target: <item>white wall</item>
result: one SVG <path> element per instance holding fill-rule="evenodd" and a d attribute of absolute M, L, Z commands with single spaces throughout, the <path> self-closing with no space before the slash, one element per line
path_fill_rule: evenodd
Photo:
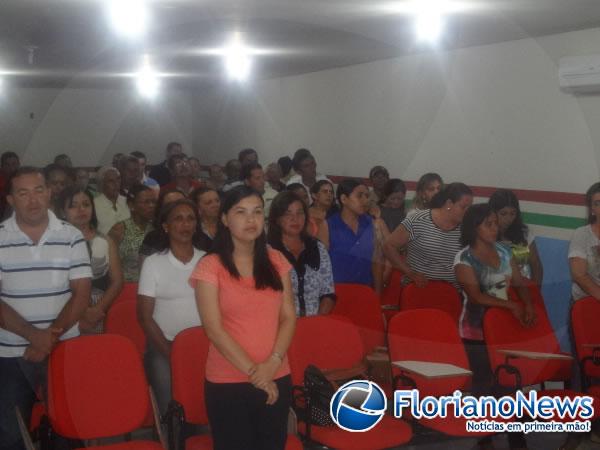
<path fill-rule="evenodd" d="M 7 87 L 0 99 L 0 151 L 17 151 L 25 164 L 44 165 L 50 162 L 56 154 L 65 153 L 70 155 L 75 165 L 91 166 L 110 162 L 114 153 L 140 150 L 146 153 L 151 161 L 163 160 L 165 146 L 170 141 L 181 141 L 188 150 L 192 148 L 194 137 L 193 125 L 195 120 L 189 92 L 172 90 L 163 92 L 159 101 L 153 103 L 140 100 L 132 89 L 43 89 Z"/>
<path fill-rule="evenodd" d="M 261 81 L 244 87 L 223 89 L 215 108 L 218 126 L 203 147 L 210 162 L 223 161 L 245 146 L 257 147 L 262 161 L 269 162 L 302 146 L 309 148 L 317 155 L 320 172 L 365 177 L 373 164 L 385 164 L 393 175 L 413 181 L 426 171 L 439 171 L 446 180 L 462 180 L 469 184 L 558 191 L 582 192 L 599 177 L 600 133 L 600 96 L 577 98 L 558 89 L 557 60 L 563 56 L 600 52 L 600 28 L 582 31 L 447 52 L 416 55 L 291 77 Z"/>

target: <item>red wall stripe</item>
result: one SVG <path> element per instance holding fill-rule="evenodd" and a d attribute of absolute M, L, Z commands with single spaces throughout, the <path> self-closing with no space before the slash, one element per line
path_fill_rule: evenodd
<path fill-rule="evenodd" d="M 563 192 L 520 189 L 511 189 L 515 194 L 519 200 L 555 204 L 577 206 L 585 206 L 585 194 Z M 476 196 L 481 197 L 488 197 L 499 188 L 496 187 L 482 186 L 470 186 Z M 360 180 L 368 185 L 371 182 L 367 179 L 356 177 L 348 177 L 329 175 L 327 176 L 335 183 L 346 178 L 352 178 Z M 416 190 L 416 181 L 405 181 L 408 190 Z"/>

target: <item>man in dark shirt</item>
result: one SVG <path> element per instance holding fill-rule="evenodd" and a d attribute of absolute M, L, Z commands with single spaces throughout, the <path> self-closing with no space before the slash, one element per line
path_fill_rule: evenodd
<path fill-rule="evenodd" d="M 161 163 L 153 167 L 150 172 L 150 177 L 157 181 L 161 187 L 171 182 L 172 180 L 172 175 L 168 167 L 167 161 L 174 155 L 183 153 L 183 149 L 181 144 L 177 142 L 170 142 L 166 148 L 166 159 Z"/>

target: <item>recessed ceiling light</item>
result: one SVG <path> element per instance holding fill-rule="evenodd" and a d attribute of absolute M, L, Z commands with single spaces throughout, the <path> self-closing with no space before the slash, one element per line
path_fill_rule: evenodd
<path fill-rule="evenodd" d="M 130 38 L 138 38 L 146 33 L 149 20 L 149 13 L 145 0 L 110 0 L 108 7 L 108 13 L 112 26 L 117 34 Z"/>

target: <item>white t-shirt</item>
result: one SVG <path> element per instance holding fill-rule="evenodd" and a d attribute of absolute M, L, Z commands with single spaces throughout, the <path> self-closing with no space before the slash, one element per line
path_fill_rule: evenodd
<path fill-rule="evenodd" d="M 586 225 L 576 229 L 570 242 L 568 254 L 569 259 L 575 257 L 584 259 L 587 263 L 587 273 L 596 284 L 600 284 L 600 241 L 593 232 L 591 225 Z M 572 294 L 573 300 L 578 300 L 588 296 L 588 295 L 577 283 L 572 282 Z"/>
<path fill-rule="evenodd" d="M 153 318 L 167 339 L 172 341 L 179 332 L 185 329 L 200 325 L 201 323 L 195 300 L 194 290 L 189 283 L 189 278 L 196 265 L 205 252 L 195 249 L 191 260 L 185 264 L 176 258 L 170 251 L 153 254 L 145 259 L 141 271 L 138 289 L 138 294 L 154 298 L 155 302 Z"/>

